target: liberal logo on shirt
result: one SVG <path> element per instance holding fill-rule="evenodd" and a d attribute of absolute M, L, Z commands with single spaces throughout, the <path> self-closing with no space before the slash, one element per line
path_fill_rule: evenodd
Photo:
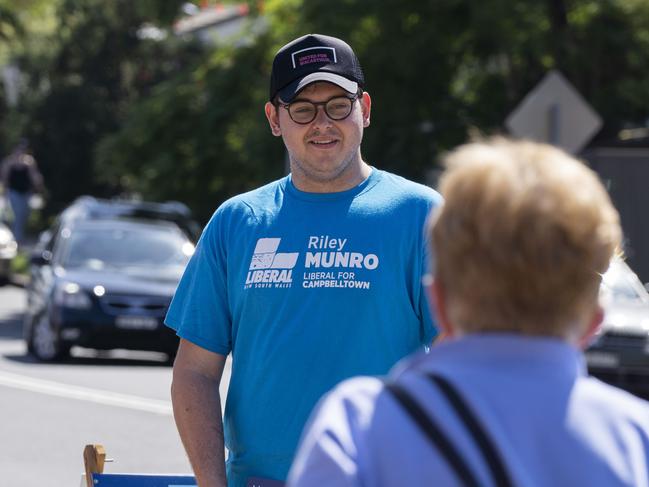
<path fill-rule="evenodd" d="M 280 287 L 290 287 L 292 283 L 292 270 L 296 265 L 299 253 L 283 253 L 277 252 L 281 241 L 281 238 L 260 238 L 257 242 L 250 264 L 245 283 L 244 290 L 249 288 Z"/>

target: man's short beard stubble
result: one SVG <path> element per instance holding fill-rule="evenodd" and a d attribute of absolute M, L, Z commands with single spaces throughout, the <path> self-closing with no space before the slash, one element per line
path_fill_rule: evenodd
<path fill-rule="evenodd" d="M 345 158 L 339 166 L 335 174 L 325 173 L 321 173 L 293 157 L 293 155 L 289 153 L 289 159 L 291 172 L 295 172 L 295 170 L 309 179 L 321 183 L 325 183 L 336 180 L 338 178 L 348 169 L 353 162 L 356 154 L 354 153 Z"/>
<path fill-rule="evenodd" d="M 338 167 L 338 171 L 332 175 L 319 172 L 315 169 L 311 169 L 308 165 L 299 160 L 289 151 L 289 160 L 291 172 L 294 172 L 296 168 L 303 175 L 312 181 L 320 183 L 326 183 L 334 181 L 338 178 L 354 163 L 354 160 L 357 156 L 359 165 L 363 162 L 362 154 L 360 154 L 360 142 L 358 147 L 353 150 L 346 156 Z M 361 142 L 362 140 L 362 133 L 361 135 Z"/>

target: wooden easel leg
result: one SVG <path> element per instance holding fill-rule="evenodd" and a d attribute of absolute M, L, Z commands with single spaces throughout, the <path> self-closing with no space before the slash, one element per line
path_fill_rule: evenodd
<path fill-rule="evenodd" d="M 99 444 L 91 444 L 85 446 L 83 454 L 86 479 L 86 483 L 87 487 L 94 487 L 93 483 L 92 474 L 97 473 L 103 473 L 106 454 L 103 446 Z"/>

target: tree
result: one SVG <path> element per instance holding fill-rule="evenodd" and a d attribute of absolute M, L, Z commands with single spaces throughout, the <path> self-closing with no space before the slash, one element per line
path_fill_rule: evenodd
<path fill-rule="evenodd" d="M 103 178 L 114 183 L 118 180 L 127 189 L 140 193 L 151 199 L 169 199 L 182 201 L 190 205 L 202 221 L 206 221 L 216 206 L 222 201 L 233 194 L 250 189 L 282 174 L 284 169 L 282 145 L 270 137 L 262 108 L 267 96 L 266 71 L 269 67 L 266 43 L 261 41 L 252 45 L 236 48 L 221 47 L 191 70 L 159 85 L 149 98 L 136 105 L 121 131 L 105 139 L 98 149 L 98 160 Z"/>
<path fill-rule="evenodd" d="M 112 194 L 115 190 L 95 177 L 94 160 L 95 147 L 101 138 L 118 130 L 131 103 L 148 92 L 157 82 L 168 77 L 169 73 L 182 68 L 182 56 L 191 56 L 191 48 L 174 44 L 163 47 L 138 35 L 140 28 L 147 22 L 164 20 L 169 21 L 171 6 L 178 8 L 181 2 L 133 2 L 122 0 L 107 3 L 99 0 L 60 0 L 56 14 L 58 29 L 41 40 L 43 44 L 26 51 L 18 60 L 28 76 L 28 90 L 18 111 L 26 114 L 21 132 L 30 139 L 49 190 L 51 212 L 55 212 L 78 195 L 88 193 L 103 195 Z M 55 47 L 38 51 L 45 43 Z"/>
<path fill-rule="evenodd" d="M 58 186 L 56 200 L 62 204 L 80 192 L 111 194 L 120 191 L 140 193 L 144 198 L 183 200 L 204 220 L 226 198 L 283 174 L 286 156 L 280 140 L 270 136 L 263 113 L 272 58 L 279 47 L 296 36 L 313 31 L 340 36 L 354 46 L 364 68 L 374 108 L 371 127 L 366 131 L 362 154 L 371 164 L 423 181 L 440 153 L 467 139 L 468 131 L 499 132 L 507 115 L 549 69 L 559 68 L 606 120 L 600 138 L 613 137 L 622 127 L 646 125 L 649 90 L 644 80 L 649 74 L 649 3 L 644 0 L 495 0 L 480 3 L 463 0 L 387 0 L 372 5 L 360 0 L 265 0 L 262 11 L 268 29 L 264 33 L 244 34 L 237 43 L 201 48 L 170 36 L 166 41 L 152 42 L 137 37 L 138 28 L 145 22 L 169 23 L 181 2 L 73 0 L 61 0 L 58 32 L 51 43 L 54 54 L 38 58 L 30 77 L 34 93 L 43 93 L 29 104 L 29 130 L 39 143 L 47 162 L 46 177 Z M 252 21 L 261 3 L 249 0 Z"/>
<path fill-rule="evenodd" d="M 643 81 L 649 72 L 649 2 L 638 0 L 493 0 L 485 2 L 471 2 L 464 0 L 386 0 L 368 10 L 366 2 L 355 0 L 339 1 L 334 9 L 326 0 L 310 0 L 294 10 L 300 14 L 295 23 L 307 31 L 332 33 L 348 40 L 356 49 L 367 75 L 368 89 L 375 99 L 372 126 L 367 132 L 363 150 L 371 162 L 418 179 L 422 178 L 437 154 L 466 139 L 468 131 L 474 126 L 487 133 L 500 131 L 507 115 L 549 69 L 556 68 L 562 71 L 602 116 L 606 122 L 599 138 L 615 137 L 620 128 L 646 124 L 649 91 Z"/>

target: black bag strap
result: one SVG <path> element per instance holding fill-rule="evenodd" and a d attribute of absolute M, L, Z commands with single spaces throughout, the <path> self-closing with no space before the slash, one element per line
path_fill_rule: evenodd
<path fill-rule="evenodd" d="M 425 411 L 410 394 L 405 389 L 393 382 L 385 383 L 385 387 L 421 429 L 433 445 L 444 457 L 448 463 L 465 486 L 470 487 L 480 487 L 480 485 L 460 454 L 444 432 L 436 425 Z"/>
<path fill-rule="evenodd" d="M 498 450 L 476 417 L 471 411 L 468 405 L 456 388 L 446 379 L 439 375 L 430 373 L 426 375 L 444 394 L 449 402 L 458 414 L 473 437 L 474 440 L 482 452 L 489 467 L 496 486 L 501 487 L 512 487 L 512 484 L 501 456 Z"/>

